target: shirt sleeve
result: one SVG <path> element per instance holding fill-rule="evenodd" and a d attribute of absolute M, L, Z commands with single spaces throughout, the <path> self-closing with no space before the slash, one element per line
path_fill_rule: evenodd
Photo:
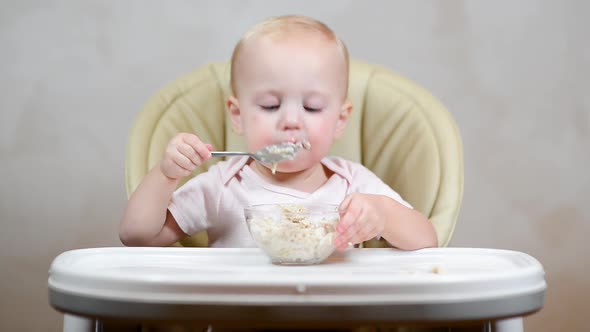
<path fill-rule="evenodd" d="M 406 201 L 400 195 L 384 182 L 375 174 L 361 164 L 356 164 L 352 171 L 351 192 L 355 192 L 369 194 L 383 195 L 391 198 L 403 205 L 413 210 L 413 207 Z"/>
<path fill-rule="evenodd" d="M 217 211 L 221 185 L 217 175 L 218 171 L 214 165 L 209 171 L 199 174 L 179 188 L 173 194 L 168 209 L 176 221 L 178 225 L 186 234 L 191 235 L 209 228 L 208 216 L 212 215 Z"/>

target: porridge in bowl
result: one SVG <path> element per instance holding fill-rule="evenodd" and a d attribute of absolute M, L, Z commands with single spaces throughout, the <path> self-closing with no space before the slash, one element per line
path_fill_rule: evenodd
<path fill-rule="evenodd" d="M 334 240 L 336 233 L 336 226 L 339 220 L 338 206 L 323 204 L 269 204 L 267 205 L 256 205 L 245 208 L 245 216 L 250 233 L 257 244 L 271 259 L 274 264 L 316 264 L 321 262 L 335 251 Z"/>

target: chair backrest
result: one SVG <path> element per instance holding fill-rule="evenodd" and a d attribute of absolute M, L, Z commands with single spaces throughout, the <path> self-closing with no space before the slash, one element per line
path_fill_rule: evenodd
<path fill-rule="evenodd" d="M 331 154 L 359 162 L 369 168 L 417 209 L 428 217 L 435 227 L 440 246 L 446 246 L 450 241 L 459 212 L 463 193 L 463 151 L 459 132 L 451 115 L 439 101 L 421 87 L 383 67 L 353 60 L 350 66 L 349 98 L 354 106 L 345 134 L 334 144 Z M 229 63 L 214 63 L 206 65 L 191 73 L 174 81 L 153 96 L 137 116 L 129 134 L 126 162 L 126 185 L 128 196 L 132 193 L 149 170 L 161 159 L 168 141 L 179 132 L 194 132 L 204 141 L 212 143 L 217 149 L 240 150 L 244 148 L 241 138 L 232 132 L 225 110 L 225 99 L 229 94 Z M 206 246 L 206 234 L 202 233 L 181 241 L 182 246 Z M 219 160 L 213 158 L 197 169 L 192 175 L 200 173 Z M 367 241 L 365 247 L 386 246 L 385 242 Z M 185 178 L 181 185 L 190 178 Z"/>

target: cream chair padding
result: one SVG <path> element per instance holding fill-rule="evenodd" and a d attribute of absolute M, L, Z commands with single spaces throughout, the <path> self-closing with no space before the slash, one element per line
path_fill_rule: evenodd
<path fill-rule="evenodd" d="M 463 156 L 460 135 L 452 117 L 442 104 L 423 88 L 383 67 L 359 61 L 351 61 L 349 97 L 353 105 L 353 111 L 344 135 L 334 144 L 332 154 L 360 162 L 370 169 L 399 193 L 418 210 L 427 216 L 435 226 L 440 247 L 448 245 L 458 217 L 463 193 Z M 169 140 L 179 132 L 191 132 L 197 134 L 203 141 L 211 143 L 216 149 L 239 150 L 245 149 L 241 139 L 232 132 L 225 110 L 225 100 L 229 93 L 229 63 L 216 63 L 206 65 L 195 71 L 174 81 L 153 96 L 137 116 L 130 131 L 127 148 L 126 167 L 126 187 L 128 195 L 132 193 L 149 170 L 159 162 Z M 206 234 L 201 233 L 180 242 L 186 246 L 206 246 Z M 195 171 L 193 175 L 204 171 L 219 159 L 213 158 Z M 385 246 L 386 242 L 372 241 L 364 242 L 366 247 Z"/>

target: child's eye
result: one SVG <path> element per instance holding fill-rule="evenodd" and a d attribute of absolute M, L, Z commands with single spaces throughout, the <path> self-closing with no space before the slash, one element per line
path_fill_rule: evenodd
<path fill-rule="evenodd" d="M 268 111 L 276 110 L 278 109 L 280 105 L 260 105 L 261 108 L 265 110 L 270 110 Z"/>
<path fill-rule="evenodd" d="M 309 112 L 317 112 L 321 111 L 321 108 L 316 108 L 305 106 L 304 109 Z"/>

